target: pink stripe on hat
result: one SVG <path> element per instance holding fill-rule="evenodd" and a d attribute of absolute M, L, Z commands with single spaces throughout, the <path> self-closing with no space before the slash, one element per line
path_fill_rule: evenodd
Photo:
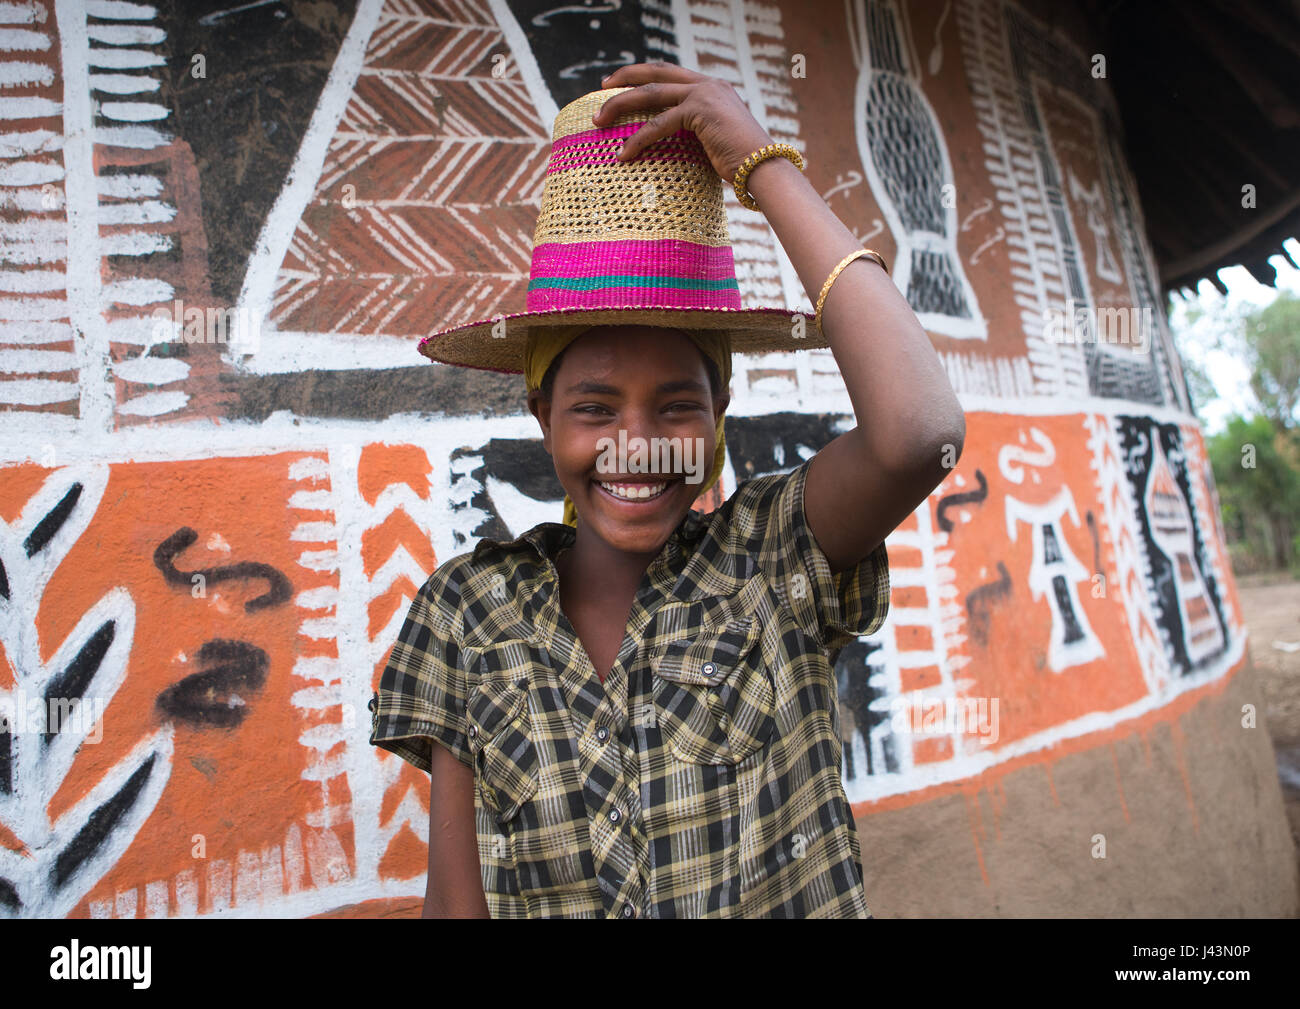
<path fill-rule="evenodd" d="M 644 308 L 652 310 L 675 309 L 701 309 L 740 308 L 730 303 L 740 299 L 719 297 L 719 292 L 695 290 L 681 290 L 658 287 L 619 286 L 600 288 L 588 291 L 575 291 L 559 289 L 550 289 L 528 293 L 528 312 L 541 312 L 575 308 Z"/>
<path fill-rule="evenodd" d="M 587 131 L 563 138 L 554 143 L 547 169 L 548 174 L 583 166 L 620 164 L 618 153 L 625 139 L 637 132 L 644 124 L 632 123 Z M 708 156 L 695 133 L 682 129 L 657 141 L 642 152 L 637 160 L 685 161 L 711 168 Z"/>
<path fill-rule="evenodd" d="M 709 246 L 677 239 L 631 240 L 540 244 L 534 250 L 525 307 L 528 312 L 577 307 L 741 308 L 731 246 Z"/>

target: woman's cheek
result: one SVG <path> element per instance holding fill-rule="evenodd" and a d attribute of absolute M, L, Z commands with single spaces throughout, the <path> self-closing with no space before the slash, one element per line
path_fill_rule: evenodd
<path fill-rule="evenodd" d="M 564 466 L 576 474 L 582 474 L 593 469 L 600 453 L 599 441 L 602 435 L 599 431 L 577 428 L 567 433 L 563 441 Z"/>

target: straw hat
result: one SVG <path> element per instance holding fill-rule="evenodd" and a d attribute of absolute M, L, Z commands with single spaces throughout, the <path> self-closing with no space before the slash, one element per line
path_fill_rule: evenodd
<path fill-rule="evenodd" d="M 608 98 L 629 88 L 609 88 L 588 93 L 559 111 L 553 129 L 553 143 L 534 240 L 525 310 L 431 333 L 419 342 L 419 351 L 433 361 L 511 373 L 522 372 L 529 329 L 548 326 L 639 324 L 690 330 L 721 330 L 730 333 L 733 351 L 742 353 L 827 347 L 812 314 L 779 307 L 742 309 L 723 201 L 722 182 L 694 132 L 682 130 L 651 145 L 632 161 L 618 161 L 621 142 L 651 116 L 646 110 L 622 116 L 608 126 L 593 127 L 592 116 Z M 802 315 L 802 334 L 795 328 Z"/>

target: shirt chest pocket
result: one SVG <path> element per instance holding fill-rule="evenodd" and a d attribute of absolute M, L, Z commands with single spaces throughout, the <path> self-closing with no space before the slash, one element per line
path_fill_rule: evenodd
<path fill-rule="evenodd" d="M 517 815 L 521 807 L 536 793 L 539 783 L 539 763 L 537 750 L 532 737 L 528 707 L 529 683 L 522 673 L 510 675 L 503 669 L 492 670 L 498 660 L 484 653 L 484 676 L 468 698 L 466 712 L 469 744 L 475 758 L 476 775 L 484 803 L 499 823 L 505 823 Z"/>
<path fill-rule="evenodd" d="M 774 728 L 775 690 L 762 656 L 760 624 L 753 615 L 731 618 L 715 626 L 706 626 L 687 640 L 673 640 L 651 650 L 650 661 L 655 680 L 655 708 L 662 733 L 672 752 L 684 762 L 703 764 L 737 764 L 765 746 Z"/>

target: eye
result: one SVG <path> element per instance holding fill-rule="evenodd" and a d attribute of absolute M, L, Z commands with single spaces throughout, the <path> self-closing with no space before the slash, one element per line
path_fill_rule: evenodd
<path fill-rule="evenodd" d="M 590 415 L 597 415 L 603 412 L 606 413 L 610 412 L 607 408 L 598 404 L 586 404 L 572 408 L 574 412 L 588 413 Z"/>

